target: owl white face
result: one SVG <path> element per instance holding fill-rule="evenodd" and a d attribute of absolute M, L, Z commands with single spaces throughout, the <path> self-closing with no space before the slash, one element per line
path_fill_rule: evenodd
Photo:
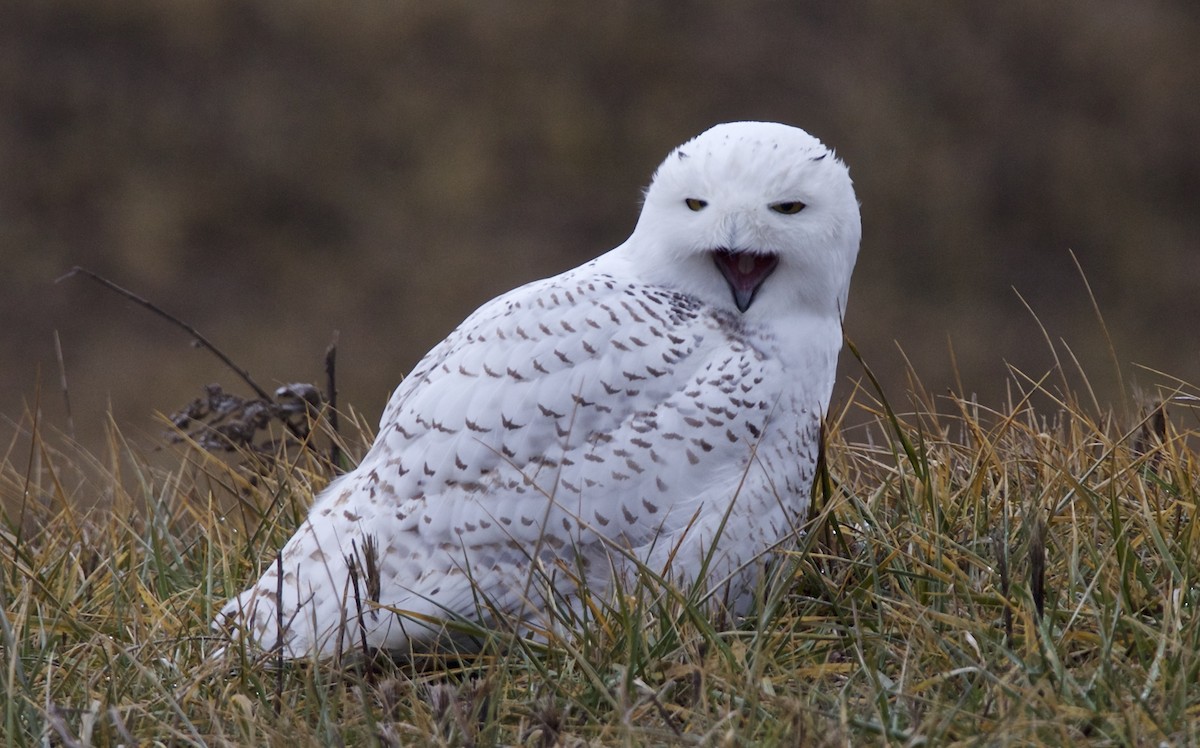
<path fill-rule="evenodd" d="M 655 282 L 673 286 L 715 305 L 754 319 L 792 312 L 842 315 L 861 235 L 859 210 L 847 168 L 829 149 L 801 129 L 773 123 L 744 122 L 718 125 L 674 150 L 658 169 L 647 192 L 642 214 L 626 249 L 641 256 L 632 259 Z"/>

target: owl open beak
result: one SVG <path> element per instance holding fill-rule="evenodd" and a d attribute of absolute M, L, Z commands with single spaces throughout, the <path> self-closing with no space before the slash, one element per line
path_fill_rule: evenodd
<path fill-rule="evenodd" d="M 728 283 L 733 294 L 736 305 L 740 312 L 745 312 L 750 306 L 758 289 L 778 265 L 778 256 L 773 254 L 758 254 L 720 249 L 712 252 L 716 266 Z"/>

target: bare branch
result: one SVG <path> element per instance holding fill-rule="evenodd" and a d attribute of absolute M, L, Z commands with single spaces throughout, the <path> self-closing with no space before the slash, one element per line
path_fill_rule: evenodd
<path fill-rule="evenodd" d="M 166 311 L 152 302 L 81 266 L 75 266 L 67 273 L 57 279 L 55 283 L 79 275 L 83 275 L 126 298 L 140 305 L 182 329 L 194 338 L 197 344 L 213 353 L 255 391 L 258 396 L 268 402 L 274 402 L 273 397 L 257 384 L 244 369 L 235 364 L 231 359 L 190 325 Z"/>
<path fill-rule="evenodd" d="M 334 473 L 339 475 L 342 471 L 340 466 L 341 460 L 339 425 L 336 379 L 336 361 L 338 338 L 338 332 L 335 331 L 331 342 L 325 351 L 325 369 L 327 376 L 327 388 L 326 399 L 328 406 L 326 413 L 328 422 L 332 432 L 332 444 L 330 450 L 330 460 Z"/>

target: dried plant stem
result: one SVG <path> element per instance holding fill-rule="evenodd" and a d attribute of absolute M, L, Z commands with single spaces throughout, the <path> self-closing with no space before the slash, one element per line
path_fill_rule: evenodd
<path fill-rule="evenodd" d="M 67 381 L 65 361 L 62 348 L 59 332 L 55 329 L 54 337 L 56 356 L 59 368 L 60 382 L 65 408 L 68 432 L 73 439 L 75 436 L 75 430 L 69 394 L 69 390 Z"/>
<path fill-rule="evenodd" d="M 276 559 L 277 582 L 276 587 L 276 621 L 277 631 L 276 654 L 277 659 L 276 666 L 276 690 L 274 702 L 274 708 L 277 715 L 279 714 L 282 706 L 283 692 L 283 678 L 285 658 L 284 647 L 283 582 L 284 575 L 283 566 L 283 555 L 281 552 Z"/>
<path fill-rule="evenodd" d="M 327 391 L 326 396 L 328 407 L 326 416 L 332 433 L 330 452 L 330 460 L 333 470 L 339 475 L 342 471 L 340 467 L 341 457 L 336 379 L 336 361 L 338 338 L 338 334 L 335 330 L 333 339 L 327 348 L 325 354 L 325 369 L 327 377 Z"/>
<path fill-rule="evenodd" d="M 369 662 L 370 657 L 365 620 L 363 616 L 363 611 L 359 571 L 360 565 L 357 544 L 352 540 L 352 554 L 346 558 L 354 599 L 364 663 Z"/>
<path fill-rule="evenodd" d="M 76 266 L 59 278 L 56 282 L 79 275 L 85 276 L 105 287 L 140 305 L 182 329 L 195 339 L 200 346 L 208 350 L 216 356 L 254 390 L 259 397 L 268 402 L 274 402 L 273 397 L 257 384 L 250 376 L 246 370 L 236 364 L 226 355 L 193 327 L 145 298 L 95 273 L 80 266 Z"/>

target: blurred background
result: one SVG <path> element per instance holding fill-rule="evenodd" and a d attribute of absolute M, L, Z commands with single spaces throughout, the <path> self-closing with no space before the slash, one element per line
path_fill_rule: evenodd
<path fill-rule="evenodd" d="M 80 264 L 145 296 L 194 325 L 268 388 L 290 381 L 323 382 L 322 355 L 338 330 L 340 399 L 376 421 L 390 391 L 420 356 L 480 303 L 521 283 L 561 272 L 622 242 L 636 221 L 640 191 L 669 149 L 721 120 L 770 119 L 799 125 L 821 138 L 849 164 L 862 206 L 865 233 L 845 328 L 891 393 L 903 398 L 906 359 L 931 391 L 977 394 L 984 403 L 1004 397 L 1011 364 L 1037 379 L 1055 363 L 1038 319 L 1065 362 L 1076 357 L 1103 402 L 1122 400 L 1114 358 L 1071 253 L 1078 259 L 1104 317 L 1128 395 L 1178 378 L 1200 383 L 1200 6 L 1191 0 L 1014 0 L 1002 3 L 908 2 L 473 2 L 152 0 L 16 0 L 0 9 L 0 414 L 13 422 L 39 402 L 43 423 L 66 430 L 54 336 L 60 335 L 76 432 L 84 444 L 100 445 L 108 411 L 129 437 L 153 442 L 162 430 L 153 413 L 178 410 L 212 381 L 249 395 L 237 378 L 175 328 L 87 280 L 54 280 Z M 846 355 L 836 397 L 845 398 L 862 368 Z"/>

